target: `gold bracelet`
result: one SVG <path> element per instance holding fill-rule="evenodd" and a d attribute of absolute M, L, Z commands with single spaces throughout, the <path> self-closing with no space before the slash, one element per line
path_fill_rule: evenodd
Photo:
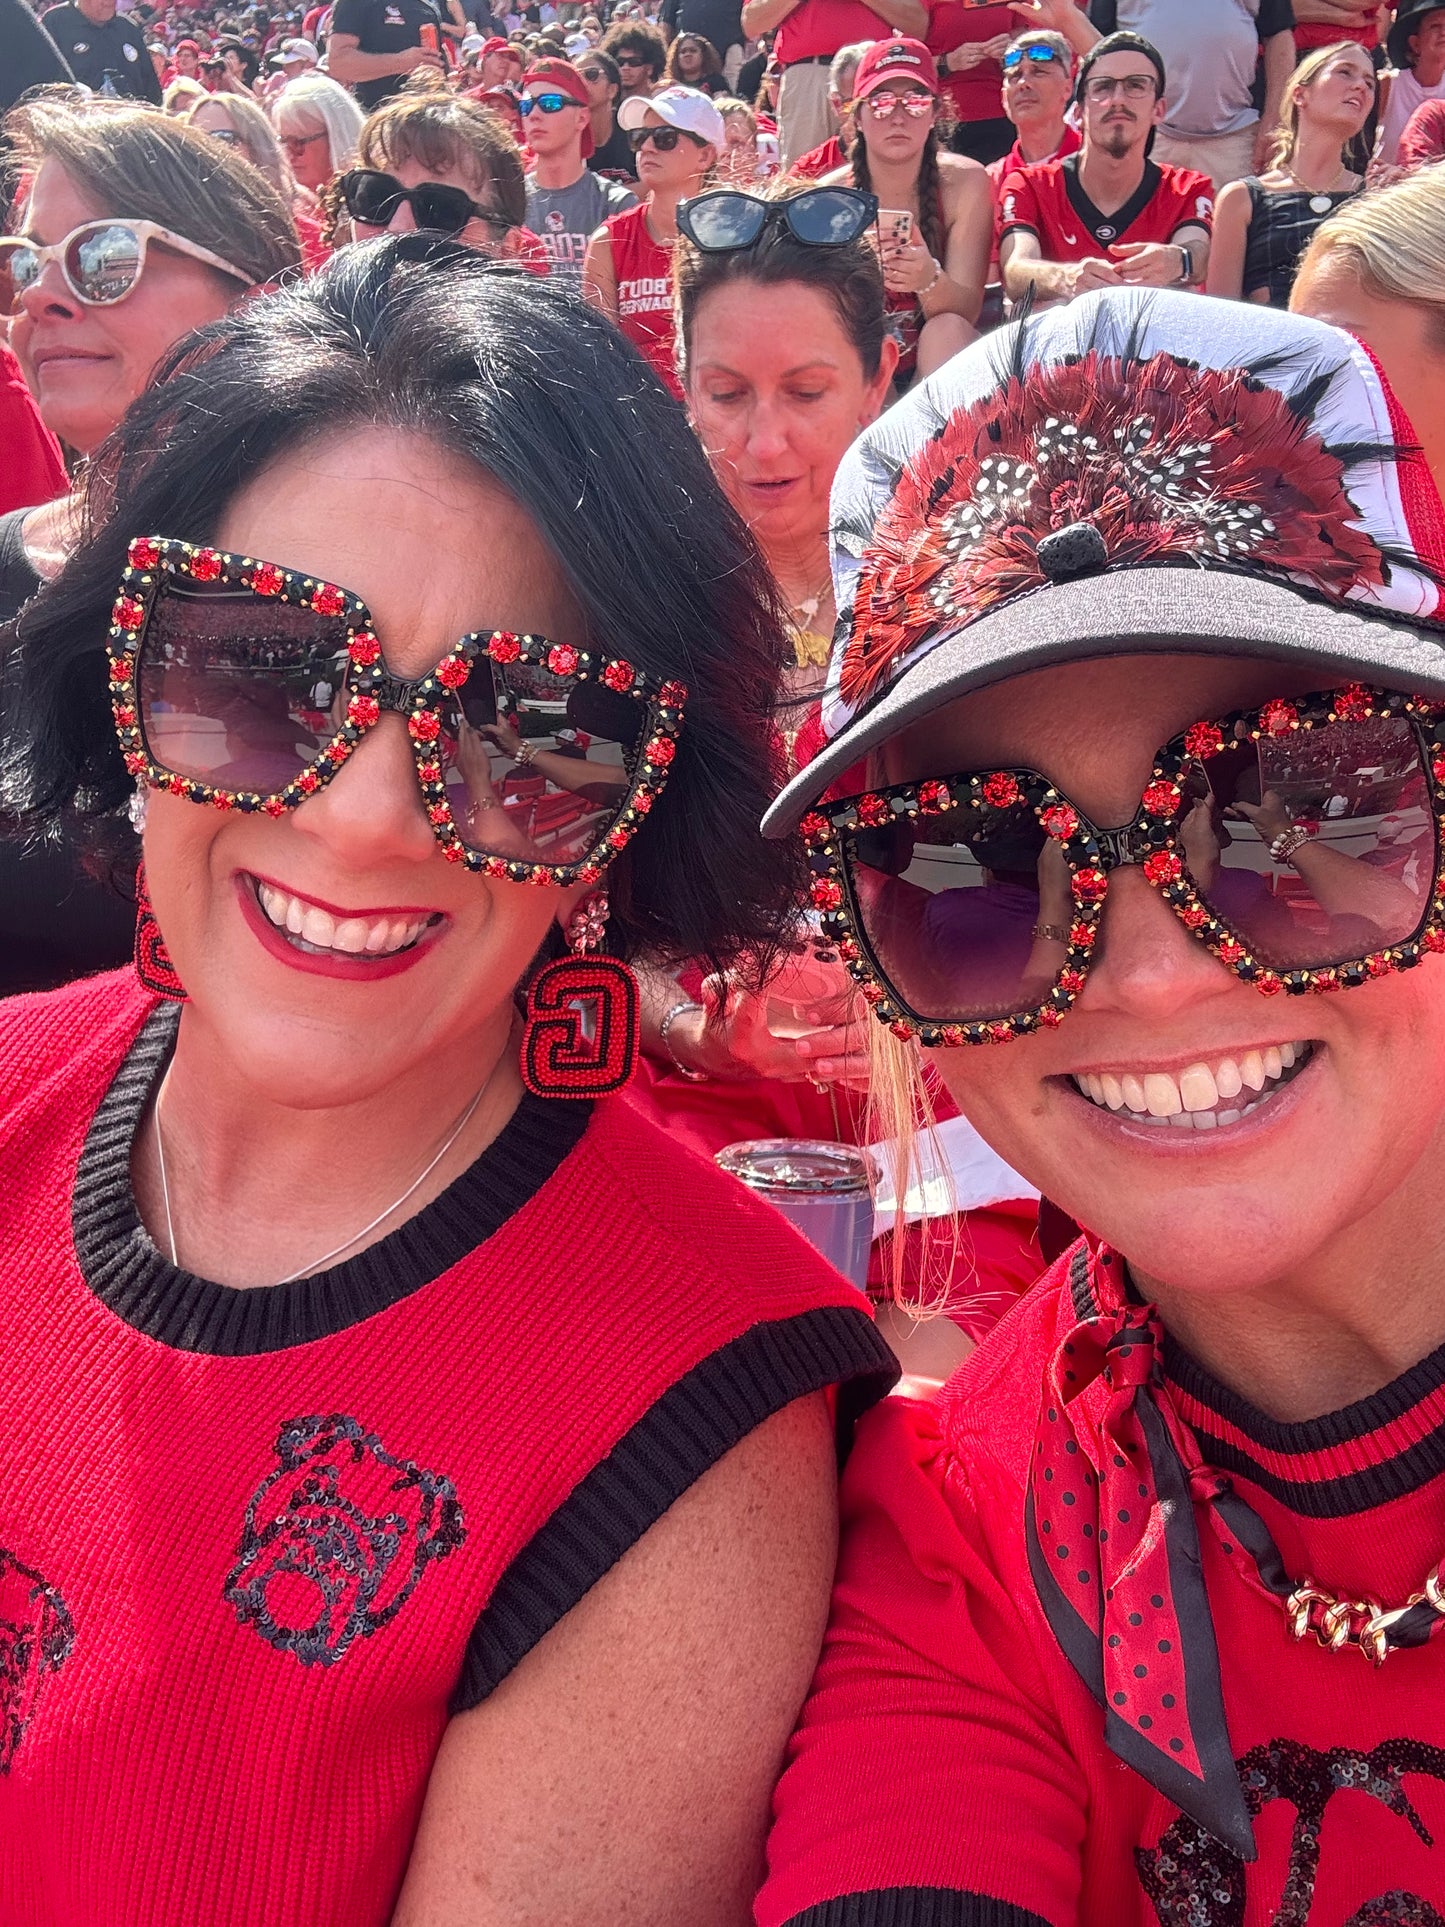
<path fill-rule="evenodd" d="M 1049 923 L 1039 922 L 1032 927 L 1031 936 L 1035 940 L 1043 940 L 1065 943 L 1070 941 L 1070 932 L 1067 927 Z"/>

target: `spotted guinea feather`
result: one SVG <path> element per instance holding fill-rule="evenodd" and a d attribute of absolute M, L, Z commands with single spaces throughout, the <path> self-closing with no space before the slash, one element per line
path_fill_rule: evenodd
<path fill-rule="evenodd" d="M 1327 448 L 1311 418 L 1330 381 L 1315 366 L 1286 394 L 1245 369 L 1206 369 L 1161 352 L 1147 359 L 1092 350 L 1049 367 L 1005 372 L 995 393 L 950 418 L 903 468 L 863 555 L 849 637 L 840 666 L 840 695 L 853 707 L 872 699 L 907 653 L 945 624 L 956 624 L 1046 581 L 1036 553 L 1042 537 L 1076 522 L 1091 522 L 1103 538 L 1110 567 L 1171 560 L 1256 569 L 1336 597 L 1386 581 L 1387 559 L 1360 526 L 1343 481 L 1347 466 L 1364 451 Z"/>

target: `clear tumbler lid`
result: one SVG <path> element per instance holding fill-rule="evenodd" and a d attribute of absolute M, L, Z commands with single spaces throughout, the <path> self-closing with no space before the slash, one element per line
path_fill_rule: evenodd
<path fill-rule="evenodd" d="M 763 1195 L 869 1196 L 875 1174 L 872 1158 L 863 1148 L 834 1142 L 786 1138 L 737 1142 L 716 1153 L 717 1165 Z"/>

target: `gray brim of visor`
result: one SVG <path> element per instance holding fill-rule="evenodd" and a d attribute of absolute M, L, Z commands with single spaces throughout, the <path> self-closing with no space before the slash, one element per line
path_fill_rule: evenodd
<path fill-rule="evenodd" d="M 1121 569 L 1031 591 L 946 636 L 904 673 L 786 786 L 763 818 L 763 834 L 775 839 L 792 831 L 805 811 L 866 753 L 894 734 L 963 695 L 1027 672 L 1063 663 L 1127 654 L 1210 655 L 1270 659 L 1324 672 L 1325 682 L 1357 680 L 1445 699 L 1445 629 L 1381 617 L 1363 604 L 1343 604 L 1308 595 L 1276 581 L 1217 570 L 1158 566 Z"/>

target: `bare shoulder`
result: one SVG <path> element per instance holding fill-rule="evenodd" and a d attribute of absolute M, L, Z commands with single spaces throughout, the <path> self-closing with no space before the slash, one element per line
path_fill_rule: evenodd
<path fill-rule="evenodd" d="M 835 1453 L 827 1402 L 813 1394 L 765 1420 L 696 1482 L 478 1707 L 453 1719 L 438 1753 L 395 1927 L 745 1927 L 761 1870 L 771 1792 L 821 1644 L 836 1553 Z"/>
<path fill-rule="evenodd" d="M 977 161 L 968 157 L 940 151 L 937 158 L 941 188 L 946 200 L 958 205 L 981 197 L 990 198 L 991 190 L 987 170 Z"/>
<path fill-rule="evenodd" d="M 820 186 L 850 186 L 854 183 L 851 164 L 845 164 L 821 176 L 813 185 Z"/>

